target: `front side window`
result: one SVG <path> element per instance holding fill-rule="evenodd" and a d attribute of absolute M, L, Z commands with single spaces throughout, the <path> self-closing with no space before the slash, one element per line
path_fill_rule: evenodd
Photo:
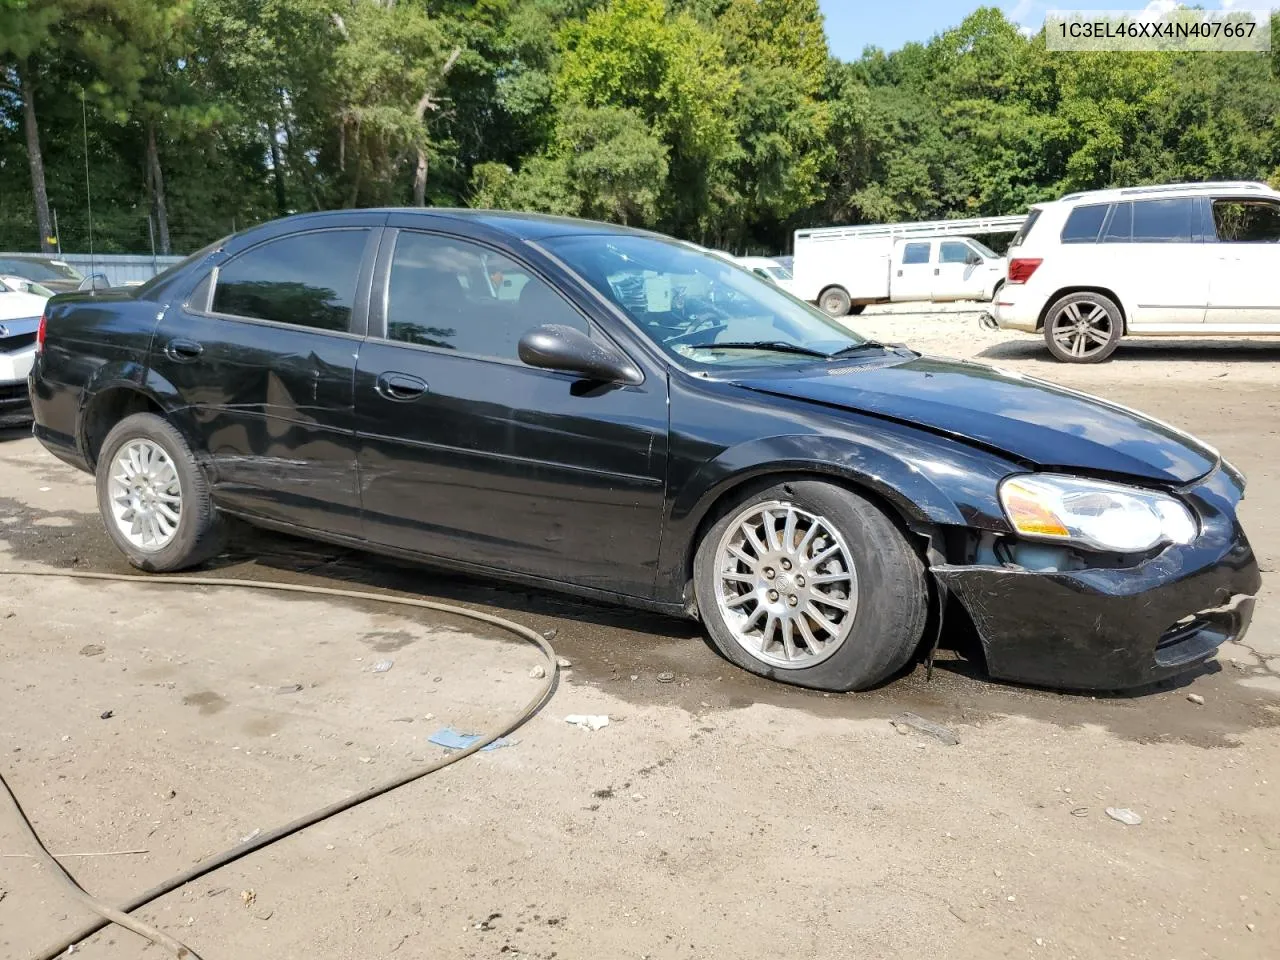
<path fill-rule="evenodd" d="M 644 236 L 620 235 L 573 235 L 542 240 L 539 244 L 565 263 L 606 299 L 617 305 L 647 337 L 673 358 L 699 366 L 784 365 L 825 360 L 835 354 L 863 345 L 865 341 L 822 313 L 782 292 L 776 285 L 687 243 Z"/>
<path fill-rule="evenodd" d="M 487 358 L 517 361 L 519 340 L 529 329 L 548 324 L 566 325 L 589 333 L 588 323 L 565 299 L 529 270 L 509 257 L 464 239 L 402 230 L 395 243 L 387 295 L 387 339 Z"/>
<path fill-rule="evenodd" d="M 279 322 L 318 330 L 349 331 L 357 279 L 369 230 L 361 229 L 316 231 L 283 237 L 252 248 L 219 268 L 210 308 L 214 313 Z"/>
<path fill-rule="evenodd" d="M 1195 201 L 1190 198 L 1133 201 L 1132 243 L 1162 242 L 1190 242 L 1192 238 L 1192 219 L 1195 213 Z"/>
<path fill-rule="evenodd" d="M 930 243 L 906 243 L 903 249 L 902 264 L 924 264 L 929 262 L 930 252 Z"/>
<path fill-rule="evenodd" d="M 949 240 L 940 245 L 939 263 L 953 263 L 966 264 L 974 252 L 966 244 Z"/>
<path fill-rule="evenodd" d="M 1109 204 L 1090 204 L 1074 208 L 1069 215 L 1061 233 L 1061 242 L 1066 243 L 1095 243 L 1108 210 Z"/>
<path fill-rule="evenodd" d="M 1212 207 L 1215 230 L 1219 242 L 1244 243 L 1280 243 L 1280 205 L 1273 201 L 1249 199 L 1224 199 L 1214 201 Z"/>

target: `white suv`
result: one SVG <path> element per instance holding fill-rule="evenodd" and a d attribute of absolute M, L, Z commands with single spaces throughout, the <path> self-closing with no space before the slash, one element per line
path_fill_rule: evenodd
<path fill-rule="evenodd" d="M 992 316 L 1000 328 L 1042 332 L 1051 354 L 1062 362 L 1102 362 L 1113 353 L 1121 336 L 1245 336 L 1280 335 L 1280 193 L 1261 183 L 1232 182 L 1124 188 L 1071 194 L 1057 201 L 1033 206 L 1009 248 L 1008 282 L 999 291 Z"/>

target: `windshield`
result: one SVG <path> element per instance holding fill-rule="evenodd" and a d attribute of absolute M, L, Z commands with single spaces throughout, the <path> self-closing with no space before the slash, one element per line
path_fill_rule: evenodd
<path fill-rule="evenodd" d="M 62 261 L 25 259 L 14 259 L 0 260 L 0 271 L 5 271 L 34 280 L 73 280 L 78 281 L 84 278 L 74 268 Z"/>
<path fill-rule="evenodd" d="M 808 363 L 868 342 L 755 274 L 691 245 L 655 237 L 574 235 L 544 240 L 539 243 L 566 263 L 598 291 L 621 308 L 663 351 L 683 362 L 708 366 Z"/>
<path fill-rule="evenodd" d="M 1042 212 L 1041 208 L 1034 207 L 1029 210 L 1026 218 L 1021 225 L 1009 244 L 1010 249 L 1020 246 L 1025 240 Z"/>
<path fill-rule="evenodd" d="M 968 241 L 970 245 L 985 257 L 989 259 L 999 259 L 1001 256 L 979 241 L 970 238 Z"/>

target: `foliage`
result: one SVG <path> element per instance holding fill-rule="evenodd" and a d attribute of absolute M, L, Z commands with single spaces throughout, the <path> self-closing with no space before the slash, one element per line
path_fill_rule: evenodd
<path fill-rule="evenodd" d="M 354 205 L 427 203 L 529 209 L 647 226 L 741 252 L 786 250 L 791 230 L 802 225 L 1010 213 L 1071 190 L 1166 180 L 1267 179 L 1280 184 L 1280 43 L 1271 54 L 1065 54 L 1048 52 L 1043 35 L 1027 38 L 996 8 L 979 9 L 950 31 L 890 53 L 872 48 L 850 63 L 829 57 L 817 0 L 0 0 L 0 249 L 31 249 L 39 244 L 31 144 L 39 148 L 48 202 L 66 249 L 84 249 L 88 236 L 84 167 L 89 162 L 97 249 L 146 251 L 167 232 L 175 251 L 189 250 L 235 229 L 285 213 Z"/>

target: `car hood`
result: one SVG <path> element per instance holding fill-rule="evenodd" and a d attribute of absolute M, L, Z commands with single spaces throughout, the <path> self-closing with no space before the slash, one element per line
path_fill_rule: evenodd
<path fill-rule="evenodd" d="M 912 355 L 913 359 L 899 363 L 876 362 L 746 377 L 732 381 L 742 388 L 804 400 L 906 423 L 1000 451 L 1041 468 L 1128 476 L 1173 485 L 1185 484 L 1206 475 L 1220 462 L 1216 450 L 1175 428 L 1118 405 L 1039 380 L 977 364 Z"/>

